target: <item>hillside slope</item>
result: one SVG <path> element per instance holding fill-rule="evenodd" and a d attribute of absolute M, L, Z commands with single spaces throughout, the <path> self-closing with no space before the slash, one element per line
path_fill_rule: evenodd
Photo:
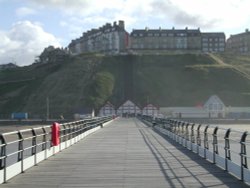
<path fill-rule="evenodd" d="M 160 106 L 195 106 L 198 104 L 204 103 L 210 96 L 216 94 L 224 101 L 226 105 L 235 106 L 250 106 L 250 101 L 249 100 L 250 82 L 243 76 L 235 71 L 229 66 L 219 65 L 206 55 L 167 55 L 147 56 L 128 56 L 112 58 L 112 60 L 107 60 L 101 65 L 103 69 L 111 71 L 114 74 L 116 82 L 112 98 L 111 98 L 114 104 L 118 104 L 127 99 L 131 99 L 142 106 L 149 102 L 153 103 Z M 133 80 L 128 83 L 125 82 L 128 78 Z M 124 90 L 128 93 L 129 91 L 129 96 L 126 96 Z M 122 71 L 127 69 L 131 71 Z"/>
<path fill-rule="evenodd" d="M 85 55 L 74 57 L 63 63 L 34 65 L 13 70 L 0 71 L 0 114 L 9 114 L 12 112 L 23 111 L 27 112 L 33 117 L 45 117 L 46 111 L 46 99 L 49 98 L 50 113 L 52 117 L 57 117 L 61 114 L 67 117 L 72 117 L 73 113 L 82 112 L 87 108 L 93 108 L 97 109 L 108 100 L 117 106 L 129 99 L 142 106 L 149 102 L 161 106 L 195 106 L 202 103 L 207 100 L 209 96 L 216 94 L 224 101 L 227 106 L 250 106 L 250 84 L 249 80 L 236 71 L 233 70 L 231 66 L 226 66 L 217 63 L 212 59 L 206 55 L 137 55 L 115 56 Z"/>

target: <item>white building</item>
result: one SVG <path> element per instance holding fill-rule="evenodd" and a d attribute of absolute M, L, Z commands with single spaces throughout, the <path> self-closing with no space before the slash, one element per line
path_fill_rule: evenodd
<path fill-rule="evenodd" d="M 101 116 L 111 116 L 116 114 L 115 107 L 109 102 L 108 102 L 100 109 L 99 114 Z"/>
<path fill-rule="evenodd" d="M 207 100 L 203 106 L 195 107 L 170 107 L 160 108 L 160 113 L 164 114 L 164 115 L 173 117 L 178 118 L 224 118 L 226 114 L 226 108 L 224 104 L 220 98 L 218 96 L 214 95 L 213 95 Z"/>
<path fill-rule="evenodd" d="M 203 108 L 209 112 L 209 116 L 215 118 L 225 117 L 225 114 L 226 108 L 224 104 L 220 98 L 218 96 L 214 95 L 210 97 L 204 105 Z"/>
<path fill-rule="evenodd" d="M 143 109 L 142 112 L 143 115 L 155 116 L 158 116 L 159 112 L 159 108 L 158 108 L 155 106 L 151 104 L 146 105 Z"/>
<path fill-rule="evenodd" d="M 128 100 L 120 106 L 117 110 L 117 115 L 123 116 L 124 115 L 136 115 L 141 113 L 141 112 L 140 108 L 131 101 L 129 100 Z"/>

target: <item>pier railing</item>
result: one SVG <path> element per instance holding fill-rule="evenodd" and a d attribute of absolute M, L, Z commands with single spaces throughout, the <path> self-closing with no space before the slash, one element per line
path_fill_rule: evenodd
<path fill-rule="evenodd" d="M 56 146 L 53 146 L 52 139 L 52 126 L 46 126 L 28 129 L 10 132 L 0 134 L 0 183 L 6 182 L 9 179 L 35 165 L 53 155 L 57 153 L 77 142 L 89 134 L 103 127 L 106 123 L 112 119 L 111 117 L 102 117 L 100 118 L 86 119 L 78 121 L 67 123 L 60 124 L 59 136 L 60 144 Z"/>
<path fill-rule="evenodd" d="M 229 128 L 227 129 L 219 126 L 211 125 L 199 124 L 177 120 L 176 119 L 154 118 L 151 116 L 141 116 L 140 118 L 148 123 L 153 127 L 185 147 L 190 150 L 216 165 L 235 176 L 246 183 L 250 184 L 250 172 L 249 168 L 250 156 L 250 136 L 247 131 L 243 132 L 239 131 Z"/>

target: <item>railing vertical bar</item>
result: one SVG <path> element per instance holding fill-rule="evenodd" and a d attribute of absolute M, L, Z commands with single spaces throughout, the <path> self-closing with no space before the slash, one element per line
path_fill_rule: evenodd
<path fill-rule="evenodd" d="M 228 160 L 231 160 L 231 156 L 230 143 L 229 137 L 231 132 L 231 129 L 227 129 L 227 130 L 224 137 L 225 143 L 225 149 L 224 147 L 225 151 L 225 170 L 228 171 Z"/>
<path fill-rule="evenodd" d="M 24 141 L 22 133 L 19 131 L 17 133 L 19 141 L 18 144 L 18 152 L 19 150 L 18 157 L 18 162 L 21 161 L 21 171 L 23 174 L 24 170 L 24 160 L 23 162 L 24 158 L 24 146 L 23 148 Z"/>
<path fill-rule="evenodd" d="M 245 145 L 247 134 L 248 136 L 248 132 L 246 130 L 242 135 L 240 142 L 241 146 L 240 159 L 241 157 L 241 180 L 244 181 L 244 169 L 247 168 L 247 158 L 246 143 Z"/>
<path fill-rule="evenodd" d="M 217 135 L 218 127 L 215 127 L 213 133 L 213 162 L 215 165 L 216 161 L 216 154 L 218 154 L 218 140 Z"/>

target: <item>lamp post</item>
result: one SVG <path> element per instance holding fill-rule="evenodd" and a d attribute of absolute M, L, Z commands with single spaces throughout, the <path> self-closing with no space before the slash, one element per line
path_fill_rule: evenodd
<path fill-rule="evenodd" d="M 46 118 L 48 122 L 49 119 L 49 97 L 47 97 L 46 100 Z"/>

